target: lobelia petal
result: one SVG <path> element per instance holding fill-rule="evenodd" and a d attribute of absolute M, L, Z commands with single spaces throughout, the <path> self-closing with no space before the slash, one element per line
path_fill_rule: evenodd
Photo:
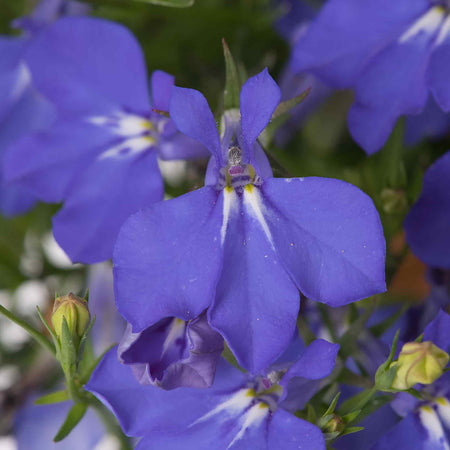
<path fill-rule="evenodd" d="M 439 420 L 435 412 L 429 407 L 429 411 L 424 408 L 420 408 L 418 412 L 409 414 L 402 420 L 385 434 L 381 438 L 370 450 L 407 450 L 414 449 L 427 450 L 448 449 L 449 445 Z"/>
<path fill-rule="evenodd" d="M 411 209 L 405 220 L 404 225 L 407 241 L 412 250 L 422 261 L 431 266 L 443 268 L 450 268 L 450 252 L 441 250 L 450 248 L 450 176 L 450 150 L 437 160 L 433 164 L 426 172 L 424 176 L 422 192 L 418 200 Z"/>
<path fill-rule="evenodd" d="M 174 76 L 173 76 L 161 70 L 157 70 L 152 73 L 151 78 L 152 107 L 158 110 L 163 111 L 169 111 L 169 103 L 173 87 L 174 87 Z"/>
<path fill-rule="evenodd" d="M 350 107 L 347 120 L 348 127 L 353 138 L 363 149 L 369 155 L 374 154 L 382 148 L 388 139 L 396 123 L 398 116 L 395 112 L 389 111 L 384 108 L 367 107 L 357 102 Z"/>
<path fill-rule="evenodd" d="M 128 366 L 120 364 L 116 356 L 117 346 L 106 354 L 94 371 L 85 389 L 91 392 L 113 411 L 120 423 L 125 433 L 130 436 L 143 436 L 176 435 L 210 412 L 222 398 L 219 394 L 237 388 L 245 383 L 246 376 L 223 359 L 219 360 L 217 373 L 213 386 L 208 390 L 193 388 L 182 388 L 166 391 L 153 386 L 139 384 Z"/>
<path fill-rule="evenodd" d="M 337 355 L 340 345 L 331 343 L 321 339 L 317 339 L 311 343 L 297 360 L 288 370 L 282 378 L 279 384 L 283 387 L 283 394 L 280 400 L 282 408 L 293 413 L 304 408 L 306 404 L 317 391 L 320 385 L 319 380 L 330 375 L 335 365 Z"/>
<path fill-rule="evenodd" d="M 384 263 L 385 259 L 385 242 L 379 217 L 371 199 L 359 189 L 345 182 L 332 179 L 311 177 L 292 179 L 267 179 L 262 186 L 262 190 L 267 210 L 266 218 L 274 241 L 275 248 L 289 273 L 301 291 L 309 298 L 334 306 L 339 306 L 385 291 Z"/>
<path fill-rule="evenodd" d="M 119 105 L 133 110 L 144 111 L 150 109 L 145 61 L 140 46 L 129 30 L 119 24 L 100 19 L 85 17 L 65 17 L 46 27 L 29 45 L 25 57 L 33 75 L 33 81 L 37 88 L 60 108 L 68 113 L 94 111 L 98 113 L 110 110 L 112 106 Z"/>
<path fill-rule="evenodd" d="M 131 155 L 107 157 L 100 156 L 77 178 L 72 181 L 71 186 L 65 197 L 65 202 L 61 210 L 53 217 L 53 231 L 55 238 L 73 262 L 80 262 L 90 264 L 103 261 L 112 257 L 114 245 L 121 226 L 130 215 L 154 202 L 159 201 L 163 198 L 163 184 L 157 163 L 155 152 L 150 150 Z"/>
<path fill-rule="evenodd" d="M 430 89 L 436 101 L 443 110 L 447 112 L 450 112 L 450 89 L 448 81 L 450 74 L 450 65 L 449 61 L 450 49 L 450 18 L 447 16 L 442 26 L 430 59 L 428 69 L 428 81 Z"/>
<path fill-rule="evenodd" d="M 359 77 L 356 89 L 356 99 L 358 107 L 353 109 L 350 114 L 349 127 L 351 133 L 355 140 L 369 153 L 380 149 L 386 140 L 386 129 L 391 130 L 399 116 L 406 114 L 419 114 L 424 108 L 428 99 L 427 67 L 436 36 L 443 19 L 443 13 L 439 10 L 433 8 L 420 18 L 393 43 L 375 57 Z M 367 133 L 373 121 L 378 125 L 372 132 Z M 358 112 L 364 113 L 367 117 L 358 118 Z M 377 135 L 376 131 L 381 131 L 381 135 L 384 139 Z M 366 125 L 365 119 L 371 120 Z"/>
<path fill-rule="evenodd" d="M 230 205 L 230 211 L 224 243 L 223 268 L 220 280 L 217 286 L 216 298 L 209 312 L 210 322 L 224 337 L 241 365 L 252 373 L 257 373 L 274 361 L 288 345 L 294 332 L 299 306 L 299 292 L 287 274 L 279 257 L 274 250 L 263 214 L 263 206 L 258 188 L 253 187 L 250 192 L 245 188 L 243 203 L 234 191 L 224 193 Z"/>
<path fill-rule="evenodd" d="M 426 327 L 424 331 L 424 341 L 432 341 L 436 346 L 440 348 L 446 352 L 450 352 L 450 317 L 447 313 L 440 309 L 439 312 L 435 319 L 429 323 Z"/>
<path fill-rule="evenodd" d="M 151 384 L 169 390 L 182 386 L 203 388 L 212 386 L 217 364 L 223 350 L 223 338 L 210 327 L 206 319 L 206 313 L 187 323 L 177 319 L 167 318 L 138 334 L 131 333 L 131 327 L 129 327 L 119 348 L 119 357 L 123 363 L 132 365 L 133 370 L 136 366 L 139 382 L 143 384 Z"/>
<path fill-rule="evenodd" d="M 7 216 L 12 216 L 24 213 L 30 209 L 36 202 L 36 198 L 29 189 L 19 183 L 4 183 L 3 164 L 3 158 L 7 148 L 23 135 L 48 126 L 53 121 L 54 111 L 50 104 L 31 87 L 23 93 L 20 98 L 9 110 L 8 114 L 0 124 L 0 166 L 0 181 L 1 185 L 0 190 L 0 209 L 3 214 Z"/>
<path fill-rule="evenodd" d="M 394 2 L 390 0 L 330 0 L 323 7 L 317 18 L 312 22 L 305 34 L 299 41 L 294 49 L 292 67 L 297 72 L 311 71 L 332 86 L 338 88 L 348 88 L 355 84 L 361 72 L 369 61 L 425 12 L 430 8 L 429 0 L 398 0 Z"/>
<path fill-rule="evenodd" d="M 21 97 L 26 89 L 30 87 L 31 75 L 22 58 L 27 41 L 26 39 L 0 36 L 0 121 L 7 117 L 11 108 Z"/>
<path fill-rule="evenodd" d="M 166 317 L 177 317 L 186 321 L 197 317 L 210 305 L 215 294 L 216 286 L 222 263 L 221 226 L 222 226 L 223 196 L 211 187 L 205 187 L 178 198 L 156 204 L 130 217 L 125 223 L 120 232 L 116 243 L 113 260 L 114 264 L 116 302 L 120 313 L 132 324 L 134 332 L 139 332 Z"/>
<path fill-rule="evenodd" d="M 324 436 L 318 427 L 287 412 L 280 408 L 273 414 L 268 431 L 268 450 L 325 450 L 326 448 Z"/>
<path fill-rule="evenodd" d="M 253 145 L 258 137 L 271 120 L 272 115 L 279 103 L 281 98 L 281 93 L 280 89 L 268 72 L 266 67 L 262 72 L 248 79 L 241 89 L 240 96 L 241 130 L 245 153 L 243 156 L 243 162 L 254 164 L 255 160 L 253 153 Z"/>
<path fill-rule="evenodd" d="M 81 121 L 62 120 L 52 125 L 51 129 L 31 134 L 20 139 L 9 147 L 4 159 L 4 173 L 6 182 L 17 182 L 28 189 L 38 198 L 47 202 L 61 202 L 68 187 L 74 182 L 75 178 L 113 138 L 109 130 Z"/>
<path fill-rule="evenodd" d="M 213 114 L 212 113 L 205 97 L 198 90 L 184 88 L 174 87 L 170 101 L 169 113 L 172 120 L 180 131 L 190 137 L 199 141 L 222 163 L 220 140 Z"/>
<path fill-rule="evenodd" d="M 294 377 L 300 377 L 314 380 L 324 378 L 331 374 L 336 362 L 337 354 L 339 350 L 339 344 L 334 344 L 322 339 L 317 339 L 311 343 L 297 361 L 289 369 L 282 379 L 281 384 L 285 385 Z"/>
<path fill-rule="evenodd" d="M 211 156 L 209 151 L 198 141 L 187 136 L 181 133 L 177 133 L 173 136 L 165 139 L 161 139 L 158 144 L 158 158 L 165 161 L 176 160 L 203 158 L 207 158 Z"/>

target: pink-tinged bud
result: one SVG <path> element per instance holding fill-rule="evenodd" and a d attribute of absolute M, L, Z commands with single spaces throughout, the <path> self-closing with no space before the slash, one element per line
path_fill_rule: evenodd
<path fill-rule="evenodd" d="M 420 343 L 416 342 L 405 343 L 399 355 L 398 360 L 391 365 L 398 368 L 391 388 L 401 390 L 407 390 L 419 383 L 426 385 L 431 384 L 443 374 L 445 368 L 449 361 L 449 356 L 447 353 L 436 346 L 430 341 Z"/>

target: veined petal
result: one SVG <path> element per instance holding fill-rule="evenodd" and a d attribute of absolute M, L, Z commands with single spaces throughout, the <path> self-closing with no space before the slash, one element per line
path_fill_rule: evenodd
<path fill-rule="evenodd" d="M 117 105 L 139 111 L 148 110 L 150 106 L 145 61 L 139 45 L 129 30 L 118 24 L 101 19 L 84 17 L 66 17 L 45 28 L 29 45 L 26 55 L 26 61 L 33 73 L 33 81 L 38 89 L 58 106 L 67 112 L 96 111 L 110 110 L 112 106 Z"/>
<path fill-rule="evenodd" d="M 248 163 L 252 163 L 254 159 L 253 150 L 253 145 L 258 137 L 268 124 L 273 114 L 281 99 L 281 93 L 280 89 L 268 72 L 267 68 L 260 73 L 248 79 L 242 87 L 240 95 L 241 129 L 246 154 L 244 155 L 243 162 Z"/>
<path fill-rule="evenodd" d="M 174 87 L 174 76 L 173 76 L 161 70 L 157 70 L 152 73 L 151 80 L 152 107 L 158 110 L 165 111 L 169 111 L 169 103 L 173 87 Z"/>
<path fill-rule="evenodd" d="M 205 187 L 175 199 L 158 203 L 130 217 L 123 227 L 118 237 L 113 258 L 114 266 L 116 301 L 120 312 L 133 326 L 134 332 L 139 332 L 166 317 L 177 317 L 184 320 L 190 320 L 200 315 L 211 303 L 214 297 L 217 281 L 222 263 L 222 249 L 220 235 L 223 213 L 223 196 L 211 187 Z"/>
<path fill-rule="evenodd" d="M 170 115 L 179 130 L 183 133 L 199 141 L 217 158 L 222 161 L 219 135 L 213 115 L 205 98 L 199 91 L 184 88 L 174 87 L 170 101 Z"/>
<path fill-rule="evenodd" d="M 411 209 L 404 223 L 406 234 L 406 239 L 412 250 L 419 258 L 427 264 L 435 267 L 450 268 L 450 252 L 441 250 L 450 248 L 450 176 L 450 151 L 434 162 L 424 175 L 422 192 L 418 200 Z"/>
<path fill-rule="evenodd" d="M 393 2 L 389 0 L 330 0 L 324 5 L 317 18 L 311 23 L 304 37 L 300 39 L 294 51 L 293 60 L 293 69 L 298 72 L 311 71 L 333 86 L 339 88 L 346 88 L 352 86 L 357 80 L 362 70 L 370 60 L 411 25 L 422 14 L 430 8 L 430 2 L 426 0 L 397 0 Z"/>
<path fill-rule="evenodd" d="M 267 179 L 261 187 L 267 211 L 266 217 L 276 250 L 285 267 L 299 288 L 307 297 L 335 306 L 341 305 L 385 291 L 384 267 L 385 253 L 385 242 L 379 216 L 370 198 L 361 191 L 348 183 L 332 179 L 310 177 L 294 179 Z"/>
<path fill-rule="evenodd" d="M 224 215 L 223 237 L 224 243 L 223 269 L 213 306 L 209 309 L 210 322 L 225 338 L 240 363 L 251 372 L 255 373 L 265 368 L 276 359 L 288 345 L 292 337 L 299 308 L 299 298 L 298 291 L 286 272 L 274 248 L 269 228 L 264 215 L 264 207 L 258 187 L 248 185 L 244 190 L 244 198 L 243 203 L 234 192 L 229 193 L 229 207 Z"/>

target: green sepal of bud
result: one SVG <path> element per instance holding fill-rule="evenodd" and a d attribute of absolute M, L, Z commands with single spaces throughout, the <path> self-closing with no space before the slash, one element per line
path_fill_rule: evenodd
<path fill-rule="evenodd" d="M 82 298 L 70 293 L 66 296 L 60 297 L 55 300 L 53 312 L 51 319 L 54 331 L 58 339 L 61 341 L 63 334 L 63 324 L 65 319 L 71 337 L 75 346 L 78 347 L 80 340 L 84 334 L 90 322 L 90 315 L 87 301 Z"/>
<path fill-rule="evenodd" d="M 449 355 L 430 341 L 423 342 L 411 342 L 404 344 L 397 361 L 393 362 L 391 366 L 396 369 L 396 374 L 392 384 L 392 388 L 398 390 L 408 390 L 418 383 L 426 385 L 430 384 L 443 375 L 444 370 L 450 359 Z"/>

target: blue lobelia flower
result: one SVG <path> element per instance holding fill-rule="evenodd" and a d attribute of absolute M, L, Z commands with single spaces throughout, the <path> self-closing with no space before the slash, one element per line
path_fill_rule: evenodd
<path fill-rule="evenodd" d="M 52 121 L 54 117 L 54 112 L 50 103 L 38 92 L 33 84 L 33 72 L 27 63 L 26 52 L 28 46 L 42 29 L 62 15 L 71 15 L 87 13 L 88 7 L 77 2 L 72 2 L 64 0 L 42 0 L 29 16 L 18 19 L 13 22 L 14 26 L 21 29 L 23 33 L 20 37 L 0 36 L 0 210 L 3 215 L 10 216 L 23 213 L 30 209 L 36 202 L 35 196 L 26 188 L 17 184 L 5 184 L 2 173 L 3 158 L 8 146 L 27 133 L 47 127 Z"/>
<path fill-rule="evenodd" d="M 188 322 L 175 318 L 166 318 L 139 333 L 133 333 L 130 324 L 127 328 L 118 349 L 118 355 L 121 362 L 130 365 L 136 377 L 141 384 L 149 384 L 170 390 L 181 386 L 194 387 L 210 387 L 214 379 L 217 365 L 224 347 L 222 338 L 216 331 L 212 330 L 207 321 L 206 314 L 203 314 L 197 318 Z"/>
<path fill-rule="evenodd" d="M 409 449 L 426 450 L 441 450 L 448 449 L 450 445 L 449 435 L 450 431 L 450 373 L 448 372 L 431 385 L 424 387 L 422 391 L 426 400 L 421 401 L 406 392 L 398 394 L 392 405 L 397 414 L 404 418 L 391 429 L 374 445 L 373 450 L 405 450 Z M 450 316 L 442 311 L 438 315 L 426 328 L 424 334 L 424 341 L 431 341 L 437 346 L 447 352 L 450 352 Z"/>
<path fill-rule="evenodd" d="M 450 269 L 450 172 L 450 152 L 447 152 L 428 169 L 424 176 L 422 193 L 406 218 L 404 225 L 406 233 L 406 239 L 412 250 L 422 261 L 433 267 Z"/>
<path fill-rule="evenodd" d="M 115 249 L 114 262 L 116 298 L 119 311 L 132 325 L 135 332 L 145 329 L 165 317 L 174 316 L 186 321 L 196 317 L 208 307 L 208 322 L 225 338 L 241 365 L 252 372 L 256 372 L 269 364 L 285 349 L 294 330 L 299 309 L 299 289 L 310 298 L 336 307 L 385 290 L 384 265 L 385 245 L 379 217 L 370 199 L 355 187 L 339 180 L 319 178 L 273 179 L 270 167 L 257 139 L 268 123 L 280 99 L 280 90 L 265 69 L 245 83 L 240 93 L 240 111 L 230 110 L 225 114 L 222 138 L 218 133 L 214 119 L 206 100 L 200 92 L 191 89 L 175 88 L 171 99 L 170 116 L 182 132 L 201 141 L 212 153 L 206 177 L 206 186 L 176 199 L 158 203 L 132 216 L 121 229 Z"/>
<path fill-rule="evenodd" d="M 205 150 L 196 142 L 178 133 L 173 123 L 166 117 L 151 109 L 167 111 L 174 78 L 160 70 L 152 74 L 152 103 L 150 103 L 144 57 L 138 44 L 129 31 L 120 25 L 100 19 L 72 17 L 59 20 L 39 34 L 27 50 L 27 61 L 34 73 L 34 83 L 58 108 L 58 120 L 47 131 L 26 136 L 9 149 L 5 164 L 5 172 L 8 180 L 19 182 L 42 200 L 48 202 L 65 202 L 53 221 L 53 231 L 56 239 L 72 260 L 87 263 L 98 262 L 112 257 L 112 249 L 120 226 L 129 215 L 163 197 L 163 183 L 156 159 L 177 159 L 202 155 Z"/>
<path fill-rule="evenodd" d="M 450 111 L 450 87 L 448 80 L 450 73 L 449 55 L 450 51 L 450 6 L 448 0 L 329 0 L 298 43 L 293 56 L 293 71 L 309 71 L 336 88 L 355 88 L 356 100 L 349 113 L 348 124 L 354 139 L 370 154 L 382 148 L 399 116 L 421 113 L 426 104 L 430 91 L 439 105 L 446 112 Z"/>
<path fill-rule="evenodd" d="M 329 375 L 334 365 L 339 346 L 322 340 L 316 340 L 292 363 L 270 368 L 262 375 L 251 377 L 241 372 L 222 359 L 219 363 L 216 378 L 211 389 L 181 388 L 166 392 L 153 386 L 145 386 L 138 383 L 129 368 L 118 362 L 114 350 L 109 351 L 95 370 L 86 388 L 93 393 L 113 411 L 127 436 L 143 436 L 136 449 L 186 449 L 239 449 L 284 450 L 292 449 L 315 450 L 325 450 L 325 440 L 320 430 L 314 425 L 298 418 L 286 410 L 283 405 L 290 395 L 291 382 L 298 378 L 306 380 L 318 380 Z"/>

